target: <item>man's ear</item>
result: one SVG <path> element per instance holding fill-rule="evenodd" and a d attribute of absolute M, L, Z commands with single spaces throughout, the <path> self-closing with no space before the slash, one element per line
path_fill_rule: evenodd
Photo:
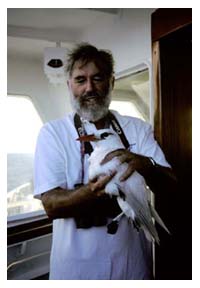
<path fill-rule="evenodd" d="M 111 84 L 112 89 L 114 89 L 115 77 L 113 76 L 112 75 Z"/>

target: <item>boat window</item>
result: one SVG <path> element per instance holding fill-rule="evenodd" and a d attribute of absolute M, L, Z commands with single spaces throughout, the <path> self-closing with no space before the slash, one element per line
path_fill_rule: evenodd
<path fill-rule="evenodd" d="M 149 69 L 146 68 L 135 72 L 129 73 L 116 79 L 110 108 L 118 111 L 120 114 L 125 115 L 136 117 L 149 122 L 150 120 L 150 100 L 149 77 Z"/>
<path fill-rule="evenodd" d="M 22 96 L 8 95 L 6 100 L 7 110 L 9 114 L 7 121 L 7 169 L 7 212 L 8 220 L 12 218 L 19 217 L 19 215 L 25 218 L 28 213 L 41 210 L 42 209 L 41 201 L 33 199 L 33 160 L 36 141 L 38 133 L 43 123 L 42 122 L 30 98 L 26 96 Z"/>
<path fill-rule="evenodd" d="M 139 118 L 143 120 L 144 120 L 144 118 L 142 114 L 137 108 L 132 101 L 124 100 L 112 100 L 110 107 L 112 109 L 119 112 L 121 115 L 132 116 Z"/>

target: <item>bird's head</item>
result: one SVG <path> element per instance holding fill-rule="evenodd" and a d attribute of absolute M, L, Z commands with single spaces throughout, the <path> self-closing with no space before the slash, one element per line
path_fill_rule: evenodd
<path fill-rule="evenodd" d="M 108 129 L 99 129 L 101 130 L 97 130 L 94 134 L 85 135 L 81 136 L 75 140 L 87 142 L 94 141 L 106 140 L 109 136 L 114 135 L 114 132 L 112 130 Z"/>

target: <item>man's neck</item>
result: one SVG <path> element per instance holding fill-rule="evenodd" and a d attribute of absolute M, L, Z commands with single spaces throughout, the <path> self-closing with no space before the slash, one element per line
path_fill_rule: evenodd
<path fill-rule="evenodd" d="M 97 121 L 93 122 L 92 122 L 96 127 L 99 131 L 99 129 L 104 129 L 109 127 L 108 113 L 107 115 Z"/>

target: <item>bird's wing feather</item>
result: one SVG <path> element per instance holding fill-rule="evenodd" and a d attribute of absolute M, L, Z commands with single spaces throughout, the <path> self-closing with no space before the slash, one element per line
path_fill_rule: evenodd
<path fill-rule="evenodd" d="M 151 216 L 148 212 L 148 210 L 144 207 L 142 205 L 138 200 L 133 194 L 128 194 L 126 198 L 127 203 L 131 206 L 135 213 L 137 218 L 140 222 L 143 227 L 147 230 L 155 241 L 159 244 L 159 239 L 157 231 L 153 223 Z"/>

